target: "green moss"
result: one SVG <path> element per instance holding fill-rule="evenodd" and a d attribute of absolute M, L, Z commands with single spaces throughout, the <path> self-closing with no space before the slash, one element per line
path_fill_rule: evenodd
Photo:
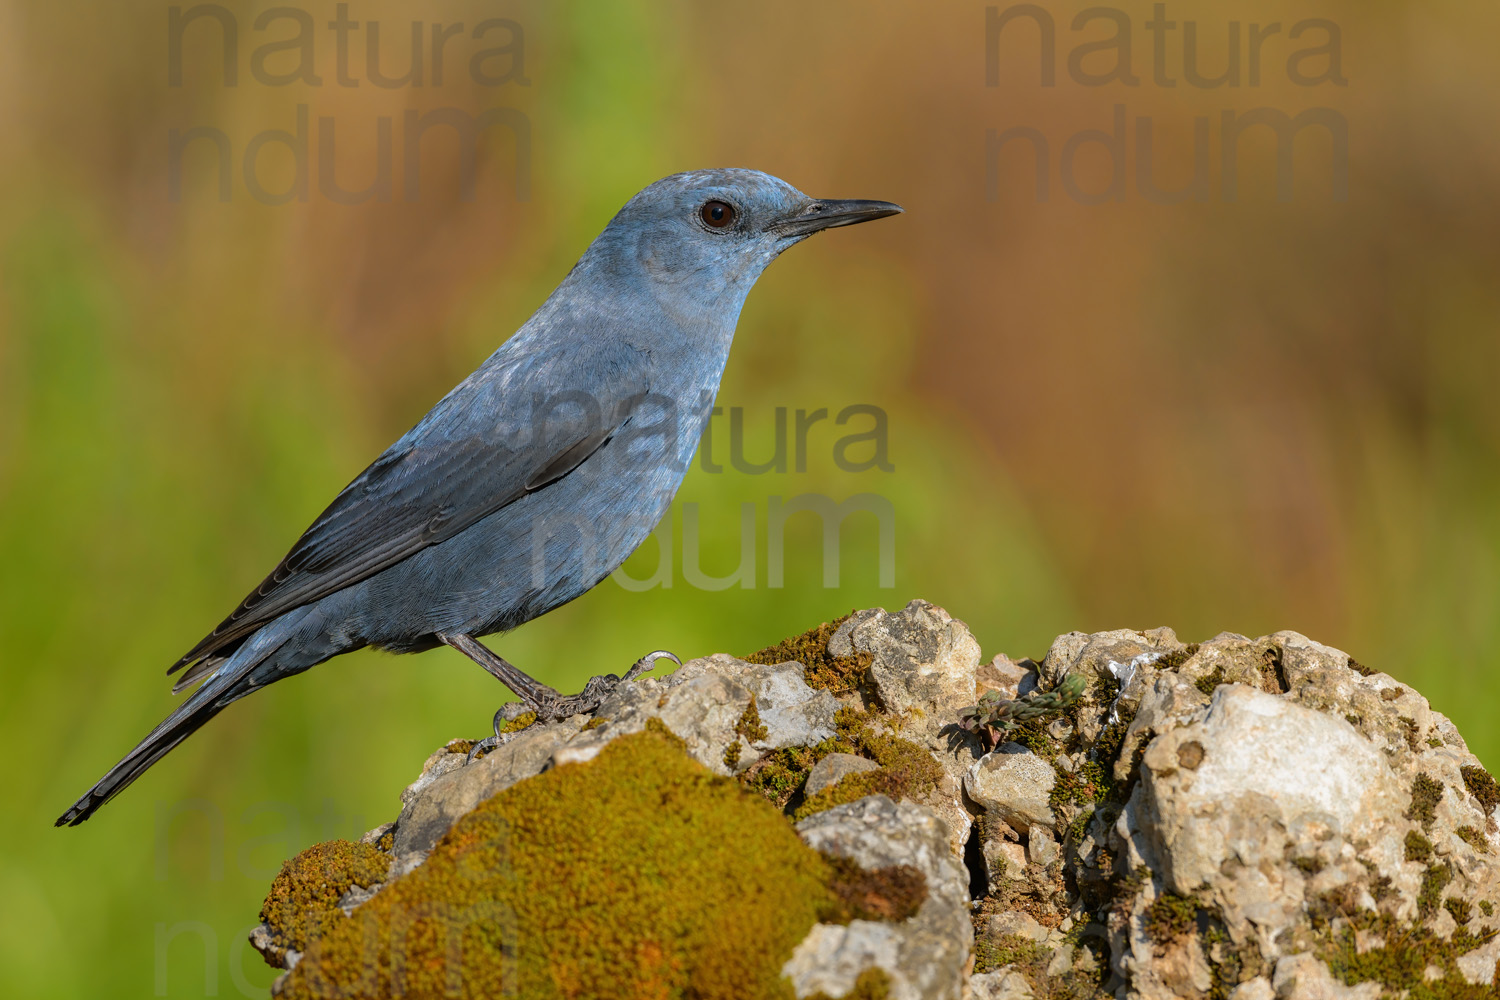
<path fill-rule="evenodd" d="M 1147 935 L 1159 942 L 1165 942 L 1184 935 L 1195 928 L 1200 907 L 1196 898 L 1165 892 L 1153 901 L 1146 912 L 1145 929 Z"/>
<path fill-rule="evenodd" d="M 601 717 L 595 717 L 585 724 L 580 731 L 589 731 L 600 727 L 611 721 L 610 719 Z"/>
<path fill-rule="evenodd" d="M 1348 667 L 1363 676 L 1371 676 L 1379 672 L 1364 665 L 1351 656 L 1348 661 Z"/>
<path fill-rule="evenodd" d="M 915 798 L 935 788 L 942 775 L 941 767 L 926 748 L 890 734 L 874 732 L 867 714 L 846 707 L 835 714 L 838 733 L 833 742 L 836 746 L 827 750 L 857 753 L 875 761 L 880 767 L 875 770 L 847 775 L 836 784 L 809 798 L 794 814 L 797 819 L 872 794 L 883 794 L 897 800 Z"/>
<path fill-rule="evenodd" d="M 448 742 L 443 749 L 448 753 L 467 754 L 478 741 L 463 739 L 456 739 Z"/>
<path fill-rule="evenodd" d="M 1404 716 L 1398 716 L 1398 721 L 1402 728 L 1409 749 L 1414 753 L 1422 752 L 1422 744 L 1419 727 L 1415 720 Z"/>
<path fill-rule="evenodd" d="M 1493 916 L 1494 908 L 1492 903 L 1488 900 L 1481 900 L 1478 905 L 1480 909 L 1485 916 Z"/>
<path fill-rule="evenodd" d="M 1436 748 L 1440 748 L 1445 746 L 1444 740 L 1434 735 L 1428 738 L 1426 742 L 1429 747 Z"/>
<path fill-rule="evenodd" d="M 886 1000 L 890 996 L 891 980 L 885 971 L 876 966 L 862 971 L 851 990 L 836 999 L 821 991 L 811 995 L 805 1000 Z"/>
<path fill-rule="evenodd" d="M 1424 773 L 1420 773 L 1414 779 L 1411 792 L 1411 806 L 1405 815 L 1409 819 L 1421 823 L 1424 828 L 1430 827 L 1435 818 L 1435 809 L 1443 794 L 1443 787 L 1440 782 Z"/>
<path fill-rule="evenodd" d="M 925 878 L 921 871 L 909 865 L 898 865 L 872 870 L 863 869 L 854 859 L 825 855 L 831 874 L 828 884 L 835 901 L 819 915 L 820 922 L 846 924 L 855 919 L 866 920 L 899 921 L 915 916 L 928 894 Z"/>
<path fill-rule="evenodd" d="M 813 748 L 787 748 L 769 753 L 742 775 L 744 782 L 781 808 L 791 806 L 809 771 L 820 760 L 834 752 L 855 754 L 877 762 L 879 769 L 849 775 L 796 808 L 797 819 L 870 794 L 884 794 L 896 799 L 917 797 L 935 788 L 942 770 L 930 753 L 920 746 L 889 733 L 875 731 L 872 715 L 847 707 L 835 713 L 836 735 Z"/>
<path fill-rule="evenodd" d="M 1425 863 L 1431 859 L 1433 852 L 1433 846 L 1430 840 L 1418 831 L 1412 830 L 1407 833 L 1405 840 L 1405 860 L 1411 862 Z"/>
<path fill-rule="evenodd" d="M 732 770 L 736 767 L 741 757 L 741 742 L 737 739 L 725 748 L 722 759 L 725 765 Z"/>
<path fill-rule="evenodd" d="M 1066 827 L 1066 842 L 1075 845 L 1081 844 L 1087 833 L 1088 827 L 1097 810 L 1091 806 L 1081 810 Z"/>
<path fill-rule="evenodd" d="M 1174 650 L 1163 655 L 1157 662 L 1156 666 L 1162 670 L 1175 670 L 1179 668 L 1189 659 L 1198 652 L 1200 647 L 1198 643 L 1192 643 L 1180 649 Z"/>
<path fill-rule="evenodd" d="M 368 888 L 383 881 L 389 868 L 390 855 L 371 845 L 337 840 L 312 846 L 285 863 L 274 880 L 260 912 L 260 920 L 269 928 L 277 953 L 287 950 L 306 951 L 308 940 L 318 936 L 330 922 L 345 917 L 337 902 L 353 885 Z M 280 956 L 274 952 L 267 959 Z"/>
<path fill-rule="evenodd" d="M 1417 900 L 1419 913 L 1425 917 L 1435 912 L 1442 898 L 1442 893 L 1452 878 L 1452 872 L 1446 864 L 1434 864 L 1429 866 L 1423 876 Z"/>
<path fill-rule="evenodd" d="M 1325 961 L 1334 977 L 1349 986 L 1364 982 L 1379 982 L 1393 995 L 1404 995 L 1410 1000 L 1477 1000 L 1494 997 L 1494 987 L 1486 984 L 1469 984 L 1458 971 L 1455 959 L 1492 939 L 1495 932 L 1484 928 L 1477 934 L 1460 927 L 1447 940 L 1439 937 L 1420 922 L 1403 923 L 1387 913 L 1350 910 L 1338 930 L 1328 932 L 1316 949 L 1317 956 Z M 1358 948 L 1358 934 L 1361 930 L 1383 941 L 1379 947 Z M 1442 970 L 1442 978 L 1429 980 L 1425 972 L 1430 966 Z"/>
<path fill-rule="evenodd" d="M 1500 801 L 1500 788 L 1491 774 L 1481 766 L 1464 765 L 1460 770 L 1466 786 L 1471 794 L 1479 801 L 1482 810 L 1487 816 Z"/>
<path fill-rule="evenodd" d="M 1225 683 L 1225 673 L 1223 667 L 1219 664 L 1210 673 L 1196 680 L 1196 686 L 1204 695 L 1212 695 L 1219 685 Z"/>
<path fill-rule="evenodd" d="M 1450 914 L 1458 925 L 1462 926 L 1468 923 L 1472 917 L 1472 904 L 1467 900 L 1457 897 L 1451 897 L 1444 900 L 1443 906 Z"/>
<path fill-rule="evenodd" d="M 733 730 L 751 744 L 767 739 L 768 729 L 762 722 L 759 714 L 756 698 L 752 695 L 744 712 Z"/>
<path fill-rule="evenodd" d="M 857 653 L 851 656 L 837 657 L 830 655 L 827 648 L 829 640 L 850 615 L 846 615 L 800 635 L 794 636 L 745 657 L 746 662 L 769 665 L 792 661 L 801 662 L 804 667 L 804 677 L 811 687 L 837 693 L 856 690 L 864 680 L 873 657 L 868 653 Z"/>
<path fill-rule="evenodd" d="M 791 998 L 780 968 L 823 911 L 837 905 L 827 861 L 803 844 L 781 815 L 732 779 L 716 776 L 688 757 L 663 726 L 616 739 L 587 763 L 564 764 L 502 791 L 457 821 L 423 865 L 391 884 L 347 918 L 340 914 L 324 924 L 287 980 L 283 996 L 582 996 L 736 998 Z M 744 887 L 726 895 L 725 885 Z"/>
<path fill-rule="evenodd" d="M 820 748 L 789 747 L 773 751 L 765 755 L 739 777 L 747 786 L 781 809 L 785 809 L 801 789 L 810 770 L 825 755 L 819 752 Z"/>
<path fill-rule="evenodd" d="M 1045 730 L 1050 720 L 1042 719 L 1034 719 L 1016 725 L 1006 734 L 1009 741 L 1025 746 L 1034 754 L 1052 762 L 1060 751 L 1057 741 Z"/>
<path fill-rule="evenodd" d="M 997 970 L 1008 965 L 1017 966 L 1024 976 L 1028 967 L 1038 972 L 1044 971 L 1047 959 L 1052 952 L 1041 945 L 1021 935 L 1009 934 L 990 939 L 986 938 L 975 941 L 975 974 Z"/>

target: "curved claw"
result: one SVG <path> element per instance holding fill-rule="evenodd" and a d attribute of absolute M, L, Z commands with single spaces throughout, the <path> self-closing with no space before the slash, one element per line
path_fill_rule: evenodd
<path fill-rule="evenodd" d="M 524 713 L 526 709 L 523 704 L 514 702 L 503 705 L 495 714 L 492 721 L 493 736 L 485 738 L 472 746 L 466 758 L 465 766 L 472 763 L 479 754 L 495 749 L 506 742 L 506 737 L 502 732 L 502 728 L 505 723 Z"/>
<path fill-rule="evenodd" d="M 668 650 L 660 649 L 651 652 L 638 659 L 627 672 L 622 681 L 632 681 L 652 668 L 657 660 L 665 658 L 670 660 L 679 667 L 683 662 L 674 654 Z"/>
<path fill-rule="evenodd" d="M 492 736 L 484 739 L 473 745 L 466 756 L 465 767 L 473 762 L 479 754 L 494 749 L 500 745 L 500 740 L 498 736 Z"/>

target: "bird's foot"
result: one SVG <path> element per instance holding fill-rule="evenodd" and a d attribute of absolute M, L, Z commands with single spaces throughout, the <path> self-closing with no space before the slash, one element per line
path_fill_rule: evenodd
<path fill-rule="evenodd" d="M 470 750 L 466 763 L 471 762 L 479 755 L 506 743 L 515 733 L 504 731 L 507 725 L 528 713 L 534 713 L 536 722 L 552 722 L 583 714 L 593 714 L 602 702 L 622 684 L 632 681 L 651 669 L 658 659 L 669 659 L 680 667 L 681 660 L 668 650 L 656 650 L 640 658 L 627 671 L 623 678 L 613 674 L 592 676 L 579 694 L 564 696 L 542 685 L 521 695 L 523 700 L 506 704 L 495 714 L 493 723 L 494 735 L 478 742 Z"/>

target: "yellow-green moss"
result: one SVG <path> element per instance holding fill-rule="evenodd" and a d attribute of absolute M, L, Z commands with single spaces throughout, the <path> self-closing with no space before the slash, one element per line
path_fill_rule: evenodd
<path fill-rule="evenodd" d="M 746 742 L 753 743 L 765 740 L 769 734 L 767 728 L 761 721 L 755 696 L 751 695 L 749 702 L 743 714 L 734 727 L 734 731 L 745 738 Z"/>
<path fill-rule="evenodd" d="M 740 779 L 783 810 L 793 803 L 812 767 L 829 754 L 839 752 L 863 756 L 881 765 L 878 770 L 852 774 L 812 797 L 795 811 L 798 818 L 871 794 L 885 794 L 895 799 L 917 797 L 937 786 L 942 770 L 930 753 L 918 745 L 887 732 L 876 732 L 872 715 L 845 706 L 835 713 L 836 735 L 812 748 L 798 747 L 779 749 L 764 756 L 743 774 Z"/>
<path fill-rule="evenodd" d="M 467 754 L 478 741 L 463 739 L 456 739 L 448 742 L 443 749 L 448 753 L 453 754 Z"/>
<path fill-rule="evenodd" d="M 875 761 L 880 767 L 874 770 L 847 775 L 834 785 L 810 797 L 793 813 L 796 819 L 874 794 L 883 794 L 897 800 L 917 797 L 935 788 L 942 775 L 941 767 L 929 752 L 921 746 L 888 733 L 878 733 L 873 729 L 869 714 L 845 707 L 836 713 L 837 736 L 816 748 L 821 757 L 833 752 L 855 753 Z"/>
<path fill-rule="evenodd" d="M 992 939 L 986 938 L 976 941 L 974 973 L 994 971 L 1008 965 L 1016 966 L 1024 977 L 1028 969 L 1045 970 L 1045 962 L 1051 951 L 1026 937 L 1015 934 L 1006 934 Z"/>
<path fill-rule="evenodd" d="M 286 983 L 285 997 L 370 995 L 567 997 L 790 998 L 791 992 L 779 969 L 822 912 L 836 906 L 828 862 L 801 842 L 782 816 L 729 778 L 717 777 L 689 758 L 662 726 L 616 739 L 588 763 L 562 765 L 501 792 L 459 820 L 423 864 L 354 912 L 325 923 Z M 726 895 L 726 884 L 743 888 Z"/>
<path fill-rule="evenodd" d="M 1404 995 L 1410 1000 L 1478 1000 L 1495 997 L 1492 984 L 1470 984 L 1457 969 L 1456 958 L 1494 939 L 1494 929 L 1480 928 L 1478 934 L 1459 926 L 1448 939 L 1441 938 L 1419 921 L 1404 923 L 1387 913 L 1350 908 L 1340 915 L 1345 918 L 1337 931 L 1328 931 L 1315 952 L 1325 961 L 1334 977 L 1349 986 L 1364 982 L 1378 982 L 1390 992 L 1384 995 Z M 1382 943 L 1376 947 L 1359 948 L 1359 931 Z M 1429 966 L 1442 971 L 1442 978 L 1427 979 Z"/>
<path fill-rule="evenodd" d="M 1481 900 L 1478 905 L 1482 913 L 1486 916 L 1493 916 L 1494 908 L 1490 900 Z"/>
<path fill-rule="evenodd" d="M 1479 802 L 1483 812 L 1488 815 L 1500 801 L 1500 788 L 1491 774 L 1481 766 L 1464 765 L 1460 770 L 1466 786 Z"/>
<path fill-rule="evenodd" d="M 740 741 L 736 739 L 725 748 L 722 758 L 724 763 L 728 768 L 732 769 L 736 767 L 741 757 L 742 750 Z"/>
<path fill-rule="evenodd" d="M 502 735 L 521 731 L 535 723 L 537 716 L 534 711 L 524 713 L 514 719 L 508 720 L 502 725 L 500 731 Z"/>
<path fill-rule="evenodd" d="M 600 727 L 611 721 L 607 718 L 599 717 L 595 717 L 581 727 L 581 731 L 589 731 Z"/>
<path fill-rule="evenodd" d="M 1414 778 L 1411 793 L 1411 805 L 1406 814 L 1407 818 L 1420 823 L 1425 828 L 1430 827 L 1435 818 L 1435 809 L 1443 794 L 1444 789 L 1439 781 L 1424 773 L 1420 773 Z"/>
<path fill-rule="evenodd" d="M 795 661 L 803 664 L 805 680 L 812 687 L 837 693 L 856 690 L 864 680 L 873 657 L 868 653 L 857 653 L 851 656 L 835 657 L 828 653 L 828 641 L 851 615 L 847 615 L 744 657 L 747 662 L 766 665 Z"/>
<path fill-rule="evenodd" d="M 275 951 L 266 957 L 270 961 L 286 950 L 306 951 L 308 939 L 318 936 L 329 922 L 345 917 L 337 902 L 353 885 L 367 888 L 383 881 L 389 868 L 390 856 L 374 846 L 342 840 L 335 840 L 310 847 L 283 864 L 261 909 L 260 920 L 270 929 Z"/>

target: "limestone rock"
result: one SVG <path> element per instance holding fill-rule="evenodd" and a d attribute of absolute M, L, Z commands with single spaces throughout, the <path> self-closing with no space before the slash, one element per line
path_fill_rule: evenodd
<path fill-rule="evenodd" d="M 995 815 L 1019 833 L 1026 834 L 1034 825 L 1050 827 L 1054 820 L 1049 798 L 1056 781 L 1056 773 L 1052 765 L 1018 744 L 1010 743 L 1001 746 L 975 763 L 965 776 L 964 791 L 983 809 Z"/>
<path fill-rule="evenodd" d="M 1329 970 L 1383 968 L 1378 951 L 1421 945 L 1436 992 L 1494 988 L 1500 949 L 1500 790 L 1454 727 L 1412 687 L 1294 631 L 1253 638 L 1228 632 L 1187 644 L 1167 628 L 1058 636 L 1040 663 L 995 655 L 981 665 L 978 644 L 965 625 L 934 605 L 915 600 L 899 611 L 857 611 L 831 632 L 827 653 L 869 661 L 858 689 L 832 693 L 800 662 L 753 664 L 723 653 L 690 661 L 671 675 L 620 685 L 593 715 L 528 727 L 467 767 L 462 753 L 438 751 L 402 795 L 400 815 L 363 839 L 392 854 L 387 885 L 412 875 L 455 822 L 490 797 L 553 768 L 587 766 L 614 740 L 659 725 L 674 735 L 712 783 L 734 781 L 765 794 L 786 816 L 845 776 L 876 769 L 870 734 L 898 738 L 931 755 L 939 774 L 899 802 L 878 794 L 812 814 L 795 826 L 806 845 L 874 872 L 905 864 L 922 872 L 928 892 L 914 917 L 815 924 L 779 967 L 799 998 L 847 993 L 867 969 L 885 970 L 893 998 L 1122 997 L 1131 1000 L 1281 1000 L 1398 995 L 1403 987 Z M 1065 683 L 1083 693 L 987 753 L 978 736 L 956 726 L 959 711 L 989 689 L 1008 699 Z M 254 937 L 270 960 L 284 968 L 298 958 L 263 926 Z M 351 916 L 384 889 L 378 884 L 348 889 L 336 904 Z"/>
<path fill-rule="evenodd" d="M 1021 974 L 1008 970 L 973 975 L 969 981 L 972 1000 L 1032 1000 L 1034 995 L 1029 985 Z"/>
<path fill-rule="evenodd" d="M 846 775 L 878 769 L 879 765 L 874 761 L 853 754 L 843 753 L 832 753 L 813 766 L 808 775 L 804 788 L 804 795 L 811 796 L 835 784 Z"/>
<path fill-rule="evenodd" d="M 949 851 L 947 833 L 941 821 L 927 809 L 913 803 L 896 803 L 883 796 L 872 796 L 818 813 L 797 824 L 798 832 L 809 845 L 824 853 L 851 858 L 868 870 L 909 864 L 926 878 L 927 896 L 916 915 L 899 923 L 856 920 L 847 925 L 818 924 L 798 947 L 783 969 L 799 999 L 821 992 L 837 997 L 850 991 L 863 970 L 877 966 L 890 977 L 890 997 L 895 1000 L 960 1000 L 972 934 L 968 911 L 967 873 Z"/>

